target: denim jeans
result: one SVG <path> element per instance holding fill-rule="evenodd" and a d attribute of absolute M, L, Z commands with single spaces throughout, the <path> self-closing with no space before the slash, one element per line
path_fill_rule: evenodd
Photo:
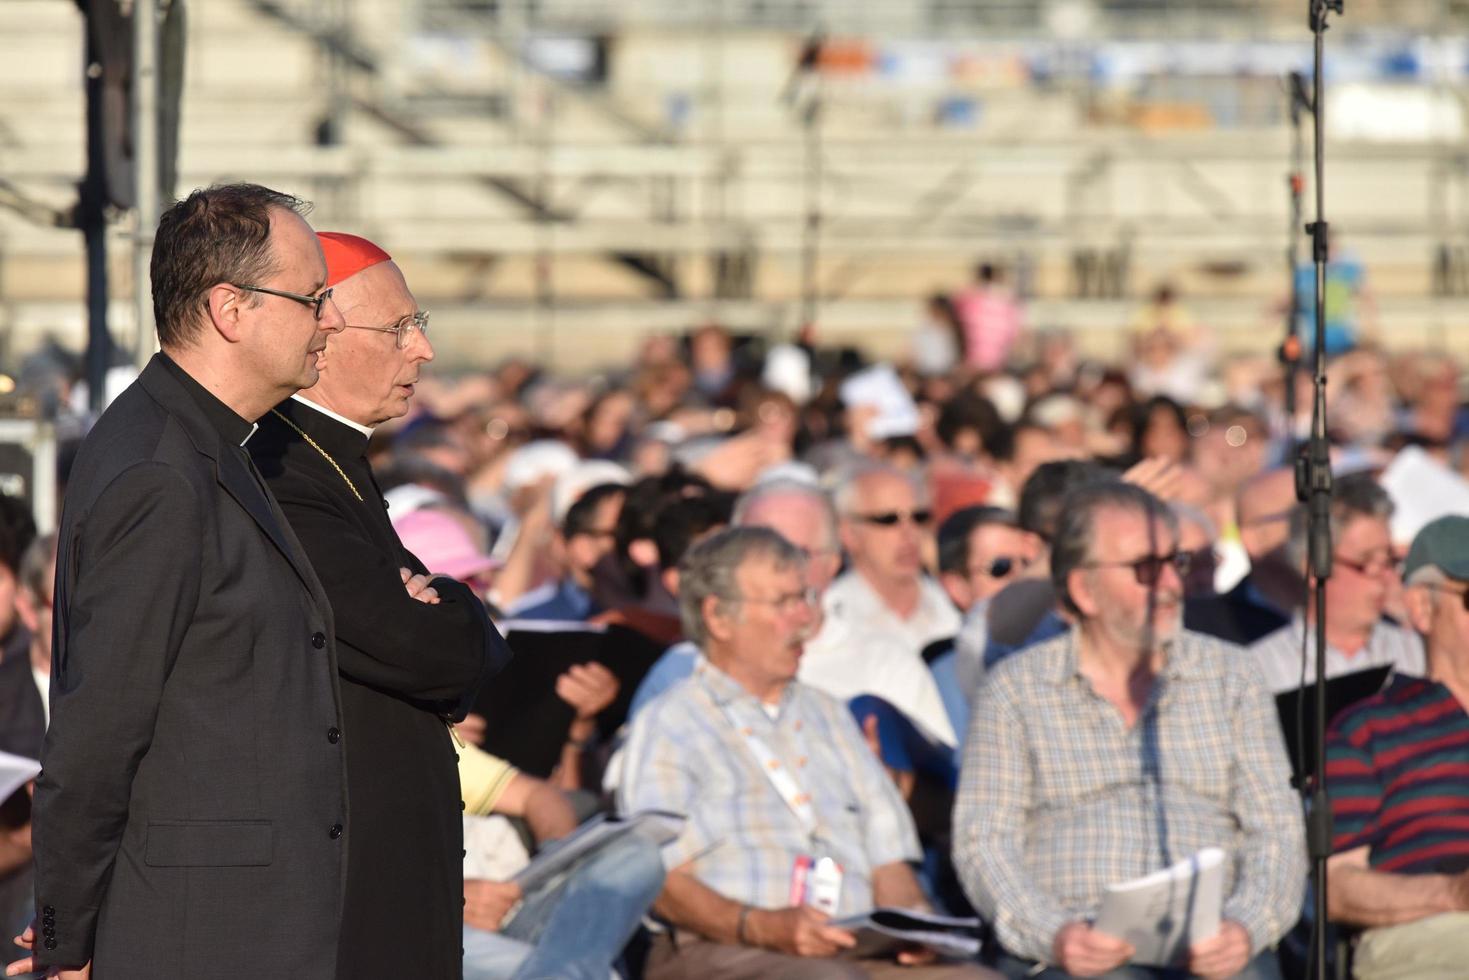
<path fill-rule="evenodd" d="M 613 964 L 663 885 L 664 873 L 658 847 L 637 833 L 629 833 L 579 862 L 567 874 L 524 896 L 520 909 L 498 934 L 464 926 L 464 980 L 608 980 Z"/>
<path fill-rule="evenodd" d="M 1034 973 L 1035 964 L 1000 952 L 993 966 L 1009 980 L 1069 980 L 1074 976 L 1054 966 Z M 1093 980 L 1184 980 L 1191 976 L 1186 970 L 1137 966 L 1125 966 L 1098 976 Z M 1255 957 L 1230 980 L 1281 980 L 1282 976 L 1276 954 L 1271 950 L 1266 950 Z"/>

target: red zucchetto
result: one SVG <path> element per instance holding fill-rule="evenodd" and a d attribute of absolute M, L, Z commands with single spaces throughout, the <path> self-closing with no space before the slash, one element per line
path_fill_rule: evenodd
<path fill-rule="evenodd" d="M 320 242 L 327 265 L 327 285 L 332 286 L 367 268 L 382 262 L 391 261 L 391 256 L 378 246 L 364 238 L 346 233 L 318 232 L 317 236 Z"/>

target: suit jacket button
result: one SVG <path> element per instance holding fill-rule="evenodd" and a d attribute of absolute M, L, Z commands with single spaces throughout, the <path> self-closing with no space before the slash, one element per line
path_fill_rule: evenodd
<path fill-rule="evenodd" d="M 337 744 L 341 739 L 342 735 L 341 731 L 336 727 L 334 726 L 328 729 L 327 736 L 328 741 L 332 744 Z"/>
<path fill-rule="evenodd" d="M 318 649 L 323 649 L 326 643 L 326 639 L 323 633 L 317 632 L 311 636 L 311 643 L 314 648 Z"/>
<path fill-rule="evenodd" d="M 329 837 L 334 840 L 338 839 L 342 836 L 343 828 L 341 824 L 333 824 L 329 831 Z"/>
<path fill-rule="evenodd" d="M 54 950 L 57 948 L 57 940 L 53 937 L 47 937 L 44 942 L 45 949 Z"/>

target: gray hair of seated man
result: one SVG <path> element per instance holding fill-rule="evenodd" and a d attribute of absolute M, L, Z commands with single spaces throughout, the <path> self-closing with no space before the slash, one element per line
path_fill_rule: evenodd
<path fill-rule="evenodd" d="M 1395 512 L 1395 505 L 1390 495 L 1369 473 L 1358 472 L 1336 477 L 1333 481 L 1330 506 L 1330 534 L 1333 541 L 1339 540 L 1346 525 L 1359 516 L 1389 521 Z M 1309 510 L 1306 504 L 1297 504 L 1290 515 L 1290 536 L 1286 544 L 1286 552 L 1293 568 L 1304 572 L 1307 559 Z"/>
<path fill-rule="evenodd" d="M 1178 520 L 1172 510 L 1159 499 L 1140 487 L 1114 479 L 1080 486 L 1067 494 L 1062 504 L 1053 542 L 1051 561 L 1052 584 L 1063 607 L 1073 615 L 1082 615 L 1070 593 L 1068 584 L 1070 573 L 1094 559 L 1093 550 L 1097 515 L 1106 510 L 1125 510 L 1140 514 L 1166 526 L 1176 540 L 1178 533 Z"/>
<path fill-rule="evenodd" d="M 795 479 L 781 478 L 758 483 L 743 493 L 735 502 L 731 523 L 736 526 L 745 526 L 750 513 L 766 501 L 792 497 L 801 497 L 816 503 L 822 512 L 828 546 L 834 549 L 839 547 L 839 537 L 837 513 L 831 496 L 819 486 Z"/>
<path fill-rule="evenodd" d="M 733 527 L 716 532 L 694 546 L 682 559 L 679 575 L 679 605 L 685 637 L 701 649 L 706 648 L 709 635 L 703 612 L 705 600 L 712 596 L 736 605 L 742 599 L 737 579 L 738 570 L 751 559 L 766 559 L 779 569 L 804 566 L 804 554 L 774 530 L 762 527 Z"/>

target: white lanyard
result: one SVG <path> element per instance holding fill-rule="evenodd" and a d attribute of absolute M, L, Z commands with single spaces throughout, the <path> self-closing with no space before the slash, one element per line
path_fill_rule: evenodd
<path fill-rule="evenodd" d="M 810 794 L 803 791 L 791 771 L 754 731 L 750 726 L 741 724 L 727 703 L 720 707 L 732 728 L 740 735 L 759 766 L 784 802 L 800 822 L 806 833 L 815 840 L 819 824 Z"/>

